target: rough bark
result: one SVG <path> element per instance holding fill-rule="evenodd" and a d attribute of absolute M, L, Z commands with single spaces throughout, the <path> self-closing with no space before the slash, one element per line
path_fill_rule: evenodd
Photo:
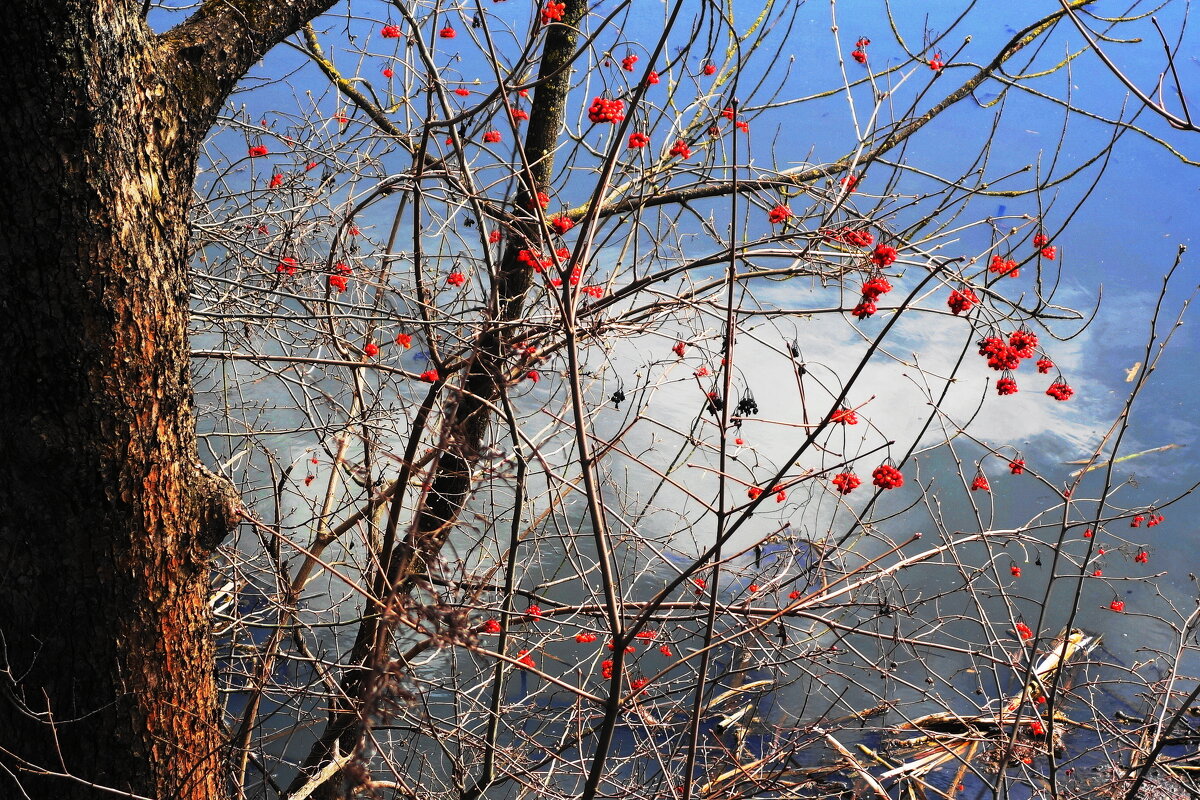
<path fill-rule="evenodd" d="M 0 508 L 0 780 L 5 795 L 64 798 L 104 796 L 98 786 L 152 798 L 218 798 L 226 795 L 207 598 L 207 557 L 234 522 L 238 499 L 197 462 L 187 344 L 187 209 L 198 146 L 228 90 L 265 50 L 331 2 L 212 2 L 166 37 L 155 37 L 140 18 L 142 3 L 128 0 L 16 0 L 0 5 L 0 209 Z"/>

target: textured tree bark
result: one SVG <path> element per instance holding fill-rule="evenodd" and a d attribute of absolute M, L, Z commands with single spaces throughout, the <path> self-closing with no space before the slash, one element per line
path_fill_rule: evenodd
<path fill-rule="evenodd" d="M 187 346 L 187 212 L 198 146 L 227 92 L 257 57 L 333 0 L 210 3 L 168 35 L 156 38 L 142 21 L 140 0 L 15 0 L 0 5 L 0 300 L 0 707 L 0 787 L 10 796 L 69 798 L 107 796 L 97 786 L 154 798 L 219 798 L 227 795 L 207 603 L 208 556 L 236 520 L 237 497 L 197 462 Z"/>

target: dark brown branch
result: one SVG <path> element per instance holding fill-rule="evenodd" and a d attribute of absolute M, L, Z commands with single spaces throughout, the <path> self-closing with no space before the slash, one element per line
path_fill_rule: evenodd
<path fill-rule="evenodd" d="M 274 46 L 299 30 L 302 26 L 334 5 L 337 0 L 207 0 L 195 14 L 157 38 L 157 60 L 179 93 L 187 116 L 186 123 L 193 135 L 202 136 L 211 125 L 220 106 L 246 72 Z"/>

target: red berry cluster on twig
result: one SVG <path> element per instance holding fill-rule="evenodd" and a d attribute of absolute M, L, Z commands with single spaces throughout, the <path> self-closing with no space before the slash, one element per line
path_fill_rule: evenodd
<path fill-rule="evenodd" d="M 588 112 L 589 120 L 594 123 L 606 123 L 615 124 L 625 120 L 624 103 L 619 99 L 613 99 L 600 96 L 594 98 Z"/>
<path fill-rule="evenodd" d="M 888 490 L 901 487 L 904 482 L 903 476 L 897 468 L 889 464 L 882 464 L 874 470 L 872 474 L 873 480 L 873 485 L 881 489 Z"/>

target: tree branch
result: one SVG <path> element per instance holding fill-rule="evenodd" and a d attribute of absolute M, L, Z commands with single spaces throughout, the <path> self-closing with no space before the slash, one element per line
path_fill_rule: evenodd
<path fill-rule="evenodd" d="M 179 91 L 190 131 L 194 135 L 203 135 L 211 125 L 219 108 L 237 83 L 255 62 L 262 58 L 271 48 L 299 30 L 302 26 L 334 5 L 337 0 L 206 0 L 197 12 L 157 38 L 157 59 L 164 72 Z"/>

